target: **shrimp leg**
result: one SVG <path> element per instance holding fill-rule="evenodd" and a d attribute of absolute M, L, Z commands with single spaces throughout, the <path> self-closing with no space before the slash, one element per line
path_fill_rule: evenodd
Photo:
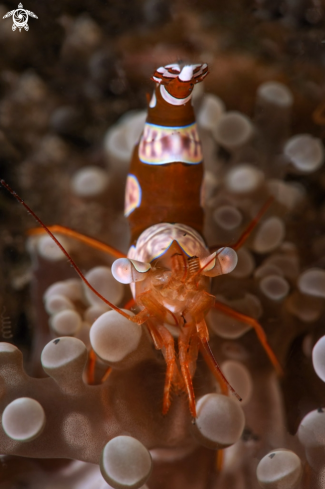
<path fill-rule="evenodd" d="M 170 332 L 162 325 L 156 326 L 162 341 L 162 350 L 167 366 L 164 389 L 163 403 L 163 407 L 162 412 L 164 415 L 168 413 L 171 404 L 170 395 L 173 379 L 175 374 L 176 360 L 175 356 L 174 339 Z"/>
<path fill-rule="evenodd" d="M 115 248 L 114 248 L 100 241 L 90 237 L 77 232 L 69 228 L 59 225 L 52 225 L 47 228 L 53 233 L 57 233 L 66 236 L 70 237 L 86 244 L 91 247 L 102 251 L 116 258 L 123 258 L 127 256 Z M 39 235 L 45 234 L 46 230 L 42 228 L 33 228 L 28 231 L 28 235 L 34 236 Z"/>
<path fill-rule="evenodd" d="M 182 374 L 189 402 L 189 406 L 191 414 L 195 419 L 196 415 L 195 397 L 190 370 L 190 364 L 192 359 L 190 357 L 190 353 L 195 353 L 195 351 L 189 351 L 189 344 L 192 336 L 190 328 L 181 331 L 178 341 L 178 348 L 179 346 L 178 356 Z M 195 338 L 192 339 L 195 341 Z"/>
<path fill-rule="evenodd" d="M 196 327 L 199 340 L 199 348 L 208 366 L 215 377 L 220 386 L 222 394 L 228 395 L 228 388 L 236 396 L 238 400 L 242 400 L 235 390 L 228 381 L 221 370 L 219 365 L 214 356 L 208 341 L 209 341 L 209 335 L 207 326 L 205 321 L 206 320 L 202 319 L 196 323 Z"/>
<path fill-rule="evenodd" d="M 261 325 L 255 319 L 238 312 L 234 310 L 228 306 L 220 302 L 216 301 L 214 307 L 216 309 L 229 316 L 237 319 L 253 327 L 261 344 L 275 369 L 278 375 L 283 375 L 283 370 L 275 354 L 269 344 L 267 340 L 266 335 Z"/>

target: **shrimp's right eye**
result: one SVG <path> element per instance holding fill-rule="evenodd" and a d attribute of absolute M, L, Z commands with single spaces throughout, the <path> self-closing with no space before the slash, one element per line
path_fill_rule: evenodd
<path fill-rule="evenodd" d="M 238 259 L 236 251 L 234 249 L 227 247 L 220 249 L 216 252 L 209 256 L 200 260 L 200 264 L 203 269 L 202 272 L 203 275 L 214 277 L 220 275 L 229 273 L 234 270 L 237 264 Z"/>

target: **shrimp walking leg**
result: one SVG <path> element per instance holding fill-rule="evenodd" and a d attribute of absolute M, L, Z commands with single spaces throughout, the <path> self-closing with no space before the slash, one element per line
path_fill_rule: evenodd
<path fill-rule="evenodd" d="M 136 304 L 136 302 L 134 298 L 130 299 L 123 307 L 124 309 L 131 310 Z"/>
<path fill-rule="evenodd" d="M 110 366 L 106 371 L 104 375 L 101 380 L 101 383 L 104 383 L 108 378 L 112 371 L 112 369 Z"/>
<path fill-rule="evenodd" d="M 188 351 L 188 363 L 189 369 L 191 376 L 192 379 L 193 377 L 196 369 L 196 365 L 199 349 L 199 342 L 197 336 L 194 334 L 192 334 Z"/>
<path fill-rule="evenodd" d="M 195 398 L 190 369 L 189 365 L 191 361 L 189 346 L 190 341 L 192 336 L 190 327 L 180 335 L 178 342 L 178 356 L 182 374 L 185 385 L 186 390 L 188 397 L 190 410 L 191 414 L 195 419 L 196 413 Z"/>
<path fill-rule="evenodd" d="M 53 233 L 57 233 L 77 240 L 93 248 L 104 252 L 116 258 L 123 258 L 127 256 L 115 248 L 114 248 L 100 241 L 90 237 L 77 232 L 69 228 L 63 226 L 57 225 L 52 225 L 47 228 Z M 30 236 L 45 234 L 46 230 L 42 228 L 33 228 L 28 231 L 28 233 Z"/>
<path fill-rule="evenodd" d="M 220 369 L 217 365 L 216 367 L 215 359 L 211 357 L 211 356 L 205 347 L 205 345 L 201 342 L 200 346 L 199 344 L 199 349 L 204 359 L 210 370 L 214 376 L 220 388 L 222 394 L 227 395 L 228 395 L 228 389 L 227 382 L 225 381 Z"/>
<path fill-rule="evenodd" d="M 168 413 L 171 403 L 170 396 L 173 380 L 175 373 L 176 363 L 174 343 L 174 339 L 170 332 L 162 325 L 157 327 L 160 336 L 162 340 L 162 350 L 167 366 L 164 389 L 163 403 L 163 407 L 162 412 L 164 415 Z"/>
<path fill-rule="evenodd" d="M 234 310 L 228 306 L 220 302 L 216 301 L 214 307 L 214 308 L 227 315 L 245 323 L 253 327 L 261 344 L 275 369 L 279 375 L 283 375 L 283 370 L 275 354 L 269 344 L 267 340 L 266 335 L 262 327 L 255 319 L 238 312 Z"/>
<path fill-rule="evenodd" d="M 87 379 L 89 384 L 93 384 L 95 379 L 95 372 L 96 360 L 96 356 L 95 352 L 91 349 L 89 353 L 89 357 L 87 369 Z"/>
<path fill-rule="evenodd" d="M 209 340 L 209 334 L 207 326 L 205 321 L 206 320 L 202 319 L 196 323 L 196 327 L 197 333 L 200 341 L 199 348 L 208 366 L 215 377 L 218 383 L 223 394 L 228 395 L 228 388 L 239 398 L 238 394 L 234 390 L 225 377 L 220 368 L 213 354 L 208 342 Z"/>

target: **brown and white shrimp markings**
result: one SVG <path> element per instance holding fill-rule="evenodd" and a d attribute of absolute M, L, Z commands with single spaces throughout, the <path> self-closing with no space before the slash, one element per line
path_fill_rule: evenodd
<path fill-rule="evenodd" d="M 268 344 L 262 327 L 253 319 L 237 312 L 219 302 L 209 293 L 211 277 L 231 272 L 237 264 L 236 251 L 244 242 L 270 204 L 270 198 L 234 246 L 216 250 L 207 247 L 203 238 L 203 210 L 201 206 L 201 190 L 203 174 L 203 164 L 202 151 L 191 101 L 193 87 L 208 75 L 207 64 L 185 65 L 172 64 L 157 69 L 152 77 L 156 87 L 149 101 L 147 119 L 139 143 L 135 146 L 127 180 L 125 200 L 125 215 L 128 219 L 131 231 L 131 245 L 127 256 L 105 244 L 61 226 L 46 227 L 24 202 L 10 188 L 5 182 L 1 182 L 32 214 L 42 227 L 33 233 L 48 232 L 64 252 L 82 279 L 102 300 L 127 319 L 140 325 L 145 324 L 157 349 L 161 350 L 167 365 L 163 398 L 162 414 L 167 414 L 171 403 L 171 388 L 186 391 L 192 416 L 196 417 L 195 398 L 192 381 L 196 366 L 197 356 L 200 351 L 220 385 L 222 393 L 227 394 L 229 389 L 237 395 L 221 372 L 209 346 L 209 334 L 205 319 L 207 314 L 213 307 L 252 326 L 277 372 L 281 373 L 281 368 L 272 350 Z M 104 251 L 117 258 L 112 266 L 112 274 L 119 282 L 130 285 L 138 312 L 133 317 L 102 297 L 87 281 L 78 267 L 56 239 L 52 232 L 67 235 Z M 169 325 L 178 328 L 178 348 L 176 354 L 174 338 L 169 329 Z"/>

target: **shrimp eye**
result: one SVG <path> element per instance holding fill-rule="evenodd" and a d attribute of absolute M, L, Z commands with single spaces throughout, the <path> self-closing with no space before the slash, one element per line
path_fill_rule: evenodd
<path fill-rule="evenodd" d="M 142 281 L 146 278 L 148 272 L 150 271 L 151 267 L 150 263 L 146 263 L 126 258 L 119 258 L 112 263 L 111 271 L 115 279 L 121 283 L 125 284 L 129 284 L 133 282 L 137 282 Z"/>
<path fill-rule="evenodd" d="M 229 247 L 225 247 L 215 252 L 209 256 L 202 259 L 200 259 L 200 265 L 203 270 L 200 272 L 204 275 L 212 277 L 220 275 L 229 273 L 233 271 L 237 264 L 238 259 L 236 251 Z"/>

